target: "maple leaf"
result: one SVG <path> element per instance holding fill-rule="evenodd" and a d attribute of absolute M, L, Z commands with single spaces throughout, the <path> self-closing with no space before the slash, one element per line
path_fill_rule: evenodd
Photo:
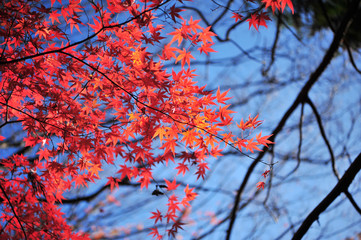
<path fill-rule="evenodd" d="M 261 123 L 262 125 L 262 121 L 257 121 L 257 119 L 259 115 L 257 114 L 258 115 L 253 118 L 252 119 L 250 114 L 249 117 L 249 119 L 245 122 L 244 122 L 242 117 L 240 124 L 236 123 L 237 126 L 243 130 L 249 129 L 250 128 L 254 128 L 254 129 L 258 127 Z"/>
<path fill-rule="evenodd" d="M 184 190 L 184 191 L 186 195 L 186 201 L 191 201 L 195 199 L 195 198 L 198 194 L 193 192 L 193 190 L 196 188 L 191 188 L 190 190 L 188 183 L 186 187 Z"/>
<path fill-rule="evenodd" d="M 110 184 L 111 191 L 113 191 L 115 185 L 118 189 L 119 187 L 118 182 L 116 178 L 112 177 L 106 177 L 109 179 L 107 183 L 104 185 L 108 185 Z"/>
<path fill-rule="evenodd" d="M 246 20 L 248 23 L 249 21 L 249 29 L 250 29 L 252 25 L 258 32 L 258 25 L 259 27 L 258 20 L 258 16 L 255 12 L 254 14 L 251 14 L 251 18 Z"/>
<path fill-rule="evenodd" d="M 197 49 L 201 52 L 200 53 L 204 52 L 207 56 L 208 54 L 208 52 L 218 52 L 214 50 L 210 47 L 214 44 L 212 43 L 205 43 L 207 44 L 202 44 L 201 47 L 200 47 Z"/>
<path fill-rule="evenodd" d="M 74 27 L 79 31 L 80 34 L 81 32 L 79 27 L 79 23 L 81 23 L 81 21 L 77 18 L 73 17 L 66 20 L 66 21 L 69 25 L 70 23 L 71 34 L 73 30 L 73 26 Z"/>
<path fill-rule="evenodd" d="M 196 173 L 197 177 L 197 181 L 201 176 L 203 180 L 204 178 L 206 169 L 210 170 L 209 169 L 208 164 L 205 162 L 201 162 L 203 163 L 199 163 L 198 167 L 198 171 Z"/>
<path fill-rule="evenodd" d="M 84 186 L 87 187 L 87 182 L 84 176 L 82 175 L 78 175 L 80 174 L 76 175 L 75 176 L 75 180 L 74 178 L 75 186 L 75 187 L 79 187 L 80 185 L 80 187 Z"/>
<path fill-rule="evenodd" d="M 177 221 L 173 224 L 172 229 L 173 229 L 177 232 L 178 232 L 178 228 L 183 229 L 181 230 L 185 230 L 182 228 L 183 227 L 181 226 L 186 224 L 179 221 Z"/>
<path fill-rule="evenodd" d="M 262 172 L 262 175 L 265 179 L 267 177 L 270 172 L 270 170 L 266 170 L 263 174 Z"/>
<path fill-rule="evenodd" d="M 51 7 L 52 7 L 56 0 L 51 0 Z M 62 0 L 58 0 L 59 3 L 62 4 Z"/>
<path fill-rule="evenodd" d="M 151 237 L 157 237 L 157 239 L 162 239 L 162 237 L 159 233 L 157 227 L 153 228 L 149 228 L 152 230 L 148 235 L 154 235 Z"/>
<path fill-rule="evenodd" d="M 252 119 L 250 114 L 249 117 L 249 119 L 246 123 L 246 125 L 250 125 L 249 126 L 254 128 L 254 129 L 258 127 L 262 122 L 263 121 L 257 121 L 259 114 L 258 114 L 253 118 Z"/>
<path fill-rule="evenodd" d="M 192 15 L 190 19 L 188 22 L 188 26 L 195 34 L 197 31 L 197 29 L 202 29 L 202 27 L 197 24 L 202 20 L 193 20 Z"/>
<path fill-rule="evenodd" d="M 254 149 L 259 151 L 263 151 L 260 149 L 259 149 L 257 145 L 258 145 L 258 142 L 253 142 L 253 140 L 255 138 L 253 138 L 249 140 L 247 140 L 246 150 L 248 150 L 252 152 L 253 153 L 254 153 Z"/>
<path fill-rule="evenodd" d="M 202 41 L 203 41 L 204 44 L 209 43 L 207 42 L 213 43 L 212 37 L 217 35 L 215 33 L 210 31 L 211 26 L 208 27 L 204 29 L 203 30 L 199 35 L 199 39 Z"/>
<path fill-rule="evenodd" d="M 194 129 L 190 129 L 190 130 L 183 132 L 182 133 L 183 137 L 182 141 L 185 141 L 186 145 L 191 146 L 192 146 L 194 141 L 198 141 L 197 140 L 196 136 L 198 135 L 196 131 Z"/>
<path fill-rule="evenodd" d="M 119 164 L 120 168 L 117 173 L 121 173 L 122 174 L 119 179 L 121 182 L 126 176 L 129 180 L 131 179 L 133 175 L 133 172 L 127 165 L 123 164 L 125 165 L 120 165 Z"/>
<path fill-rule="evenodd" d="M 265 9 L 266 9 L 271 6 L 273 12 L 274 14 L 275 9 L 280 9 L 281 5 L 280 7 L 280 1 L 282 0 L 262 0 L 262 2 L 266 4 Z"/>
<path fill-rule="evenodd" d="M 189 172 L 189 169 L 187 165 L 183 163 L 178 163 L 178 166 L 175 168 L 178 169 L 177 175 L 179 175 L 181 172 L 183 175 L 183 177 L 188 170 Z"/>
<path fill-rule="evenodd" d="M 177 51 L 177 48 L 175 48 L 171 47 L 171 44 L 168 44 L 164 45 L 162 53 L 162 56 L 161 56 L 164 60 L 168 60 L 172 58 L 176 59 L 176 56 L 174 52 Z"/>
<path fill-rule="evenodd" d="M 171 219 L 174 223 L 175 222 L 177 217 L 178 217 L 175 213 L 174 211 L 170 211 L 172 212 L 167 212 L 167 214 L 163 217 L 167 218 L 167 225 Z"/>
<path fill-rule="evenodd" d="M 179 12 L 185 11 L 181 9 L 175 7 L 175 3 L 170 9 L 170 14 L 172 19 L 176 24 L 176 17 L 181 19 L 184 20 L 179 14 Z"/>
<path fill-rule="evenodd" d="M 94 25 L 89 23 L 87 24 L 92 28 L 93 28 L 95 32 L 96 32 L 100 31 L 103 27 L 103 22 L 100 18 L 99 20 L 97 15 L 96 17 L 93 18 Z"/>
<path fill-rule="evenodd" d="M 58 11 L 54 10 L 56 11 L 52 11 L 49 15 L 49 18 L 51 21 L 53 25 L 55 20 L 57 22 L 60 24 L 60 22 L 58 18 L 58 17 L 62 15 L 56 12 Z"/>
<path fill-rule="evenodd" d="M 265 183 L 266 182 L 258 182 L 256 186 L 258 190 L 263 189 L 264 189 Z"/>
<path fill-rule="evenodd" d="M 179 47 L 182 42 L 184 38 L 188 38 L 187 34 L 185 33 L 183 29 L 174 29 L 176 30 L 170 33 L 169 34 L 169 35 L 173 35 L 173 37 L 169 44 L 171 44 L 176 41 L 178 41 L 178 45 Z"/>
<path fill-rule="evenodd" d="M 176 179 L 174 178 L 175 179 L 171 182 L 165 179 L 166 184 L 167 186 L 167 190 L 169 191 L 174 190 L 178 189 L 176 188 L 181 184 L 176 184 Z"/>
<path fill-rule="evenodd" d="M 262 131 L 256 136 L 256 139 L 258 143 L 263 145 L 267 147 L 269 146 L 266 144 L 273 144 L 275 143 L 269 140 L 266 140 L 273 135 L 273 134 L 261 137 Z"/>
<path fill-rule="evenodd" d="M 243 17 L 241 14 L 234 12 L 231 14 L 234 16 L 230 17 L 235 19 L 235 22 L 240 21 L 244 18 Z"/>
<path fill-rule="evenodd" d="M 47 160 L 50 158 L 48 157 L 52 155 L 51 154 L 49 150 L 47 149 L 39 149 L 38 153 L 39 157 L 39 160 L 43 159 L 43 158 Z"/>
<path fill-rule="evenodd" d="M 149 218 L 151 219 L 155 219 L 155 225 L 158 221 L 162 222 L 162 219 L 163 217 L 160 211 L 157 209 L 156 212 L 150 212 L 154 215 Z"/>
<path fill-rule="evenodd" d="M 143 170 L 140 175 L 141 176 L 141 180 L 136 181 L 141 183 L 141 190 L 144 187 L 146 187 L 147 190 L 148 188 L 149 183 L 150 185 L 150 181 L 152 178 L 152 174 L 151 169 L 147 168 L 149 169 L 143 169 Z"/>
<path fill-rule="evenodd" d="M 263 26 L 267 28 L 266 20 L 271 20 L 265 12 L 260 12 L 262 13 L 257 13 L 251 14 L 251 18 L 245 20 L 249 22 L 249 30 L 251 27 L 252 26 L 258 31 L 259 26 Z"/>
<path fill-rule="evenodd" d="M 159 137 L 161 144 L 164 136 L 164 135 L 168 135 L 167 134 L 165 130 L 165 128 L 161 127 L 159 127 L 155 132 L 152 138 L 153 139 L 158 136 L 159 136 Z"/>
<path fill-rule="evenodd" d="M 237 137 L 237 139 L 236 143 L 240 151 L 242 151 L 242 147 L 246 148 L 246 144 L 244 144 L 248 141 L 245 139 L 241 139 Z"/>
<path fill-rule="evenodd" d="M 101 167 L 101 165 L 99 164 L 95 164 L 91 163 L 89 164 L 90 168 L 88 170 L 91 176 L 94 175 L 98 177 L 99 177 L 99 171 L 104 171 Z"/>
<path fill-rule="evenodd" d="M 184 47 L 183 50 L 178 50 L 179 54 L 177 58 L 176 57 L 176 62 L 174 63 L 176 63 L 181 60 L 181 64 L 183 68 L 186 62 L 187 63 L 189 67 L 190 65 L 190 58 L 195 59 L 191 54 L 191 53 L 186 51 Z"/>
<path fill-rule="evenodd" d="M 44 22 L 44 25 L 37 28 L 37 30 L 35 34 L 35 35 L 39 35 L 39 38 L 43 38 L 42 37 L 46 39 L 49 34 L 50 31 L 47 26 L 47 22 Z"/>
<path fill-rule="evenodd" d="M 230 99 L 232 99 L 232 97 L 226 97 L 226 96 L 230 90 L 229 88 L 227 91 L 226 91 L 222 93 L 221 94 L 220 89 L 219 87 L 216 93 L 216 97 L 218 102 L 222 104 L 227 104 L 224 102 Z"/>
<path fill-rule="evenodd" d="M 294 8 L 291 0 L 282 0 L 281 3 L 282 12 L 283 12 L 286 6 L 286 3 L 292 11 L 292 14 L 294 14 Z"/>
<path fill-rule="evenodd" d="M 227 120 L 231 121 L 232 119 L 229 114 L 235 113 L 235 111 L 230 110 L 227 108 L 231 105 L 230 104 L 222 107 L 220 105 L 219 110 L 219 115 L 222 121 Z M 229 124 L 224 124 L 227 125 Z"/>
<path fill-rule="evenodd" d="M 258 26 L 263 26 L 267 28 L 266 19 L 267 21 L 271 21 L 271 20 L 268 16 L 266 12 L 261 12 L 258 16 Z"/>
<path fill-rule="evenodd" d="M 167 138 L 165 141 L 167 141 L 159 148 L 161 149 L 165 149 L 165 151 L 170 151 L 174 154 L 172 155 L 175 155 L 175 146 L 177 146 L 177 144 L 176 139 Z"/>

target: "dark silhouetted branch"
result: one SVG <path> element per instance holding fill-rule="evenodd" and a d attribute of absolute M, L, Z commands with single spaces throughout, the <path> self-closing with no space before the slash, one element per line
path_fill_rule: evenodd
<path fill-rule="evenodd" d="M 326 210 L 341 193 L 347 191 L 350 185 L 357 174 L 361 169 L 361 153 L 360 153 L 346 171 L 340 180 L 336 185 L 331 191 L 306 218 L 301 225 L 294 235 L 292 239 L 297 240 L 301 239 L 307 232 L 313 223 L 313 222 L 317 220 L 320 214 Z"/>

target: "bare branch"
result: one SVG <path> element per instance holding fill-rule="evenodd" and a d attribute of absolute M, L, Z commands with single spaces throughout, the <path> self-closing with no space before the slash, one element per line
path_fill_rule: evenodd
<path fill-rule="evenodd" d="M 307 232 L 313 223 L 313 222 L 317 220 L 320 214 L 326 210 L 328 206 L 332 204 L 335 199 L 343 192 L 347 191 L 348 188 L 357 174 L 361 169 L 361 153 L 360 153 L 346 171 L 340 180 L 331 191 L 317 206 L 306 218 L 301 225 L 294 235 L 292 239 L 295 240 L 301 239 Z"/>

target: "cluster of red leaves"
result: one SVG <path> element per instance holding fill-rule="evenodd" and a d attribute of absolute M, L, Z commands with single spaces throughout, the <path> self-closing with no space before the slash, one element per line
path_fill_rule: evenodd
<path fill-rule="evenodd" d="M 256 186 L 258 190 L 263 189 L 264 189 L 265 183 L 264 181 L 261 181 L 257 183 Z M 267 178 L 268 174 L 269 176 L 270 170 L 266 170 L 263 174 L 262 172 L 262 176 L 265 178 Z"/>
<path fill-rule="evenodd" d="M 266 21 L 271 21 L 270 17 L 265 13 L 267 12 L 259 11 L 258 10 L 255 12 L 250 14 L 250 17 L 245 21 L 249 22 L 249 28 L 253 27 L 258 31 L 259 26 L 263 26 L 267 28 L 267 24 Z M 294 9 L 291 0 L 261 0 L 263 1 L 261 2 L 265 4 L 265 10 L 269 7 L 273 8 L 272 9 L 273 14 L 274 13 L 276 9 L 283 12 L 287 4 L 292 11 L 292 13 L 294 13 Z M 232 17 L 230 17 L 235 19 L 235 22 L 243 20 L 244 18 L 241 14 L 237 12 L 233 12 Z M 253 3 L 254 3 L 254 0 L 246 0 Z"/>
<path fill-rule="evenodd" d="M 80 0 L 60 1 L 52 0 L 48 7 L 35 0 L 17 0 L 0 3 L 0 37 L 3 41 L 0 63 L 0 115 L 2 128 L 14 123 L 22 124 L 25 146 L 37 149 L 37 158 L 32 158 L 19 154 L 1 159 L 0 179 L 2 207 L 0 215 L 1 232 L 5 238 L 30 239 L 87 239 L 87 235 L 73 232 L 56 204 L 64 199 L 63 194 L 67 191 L 87 184 L 101 178 L 99 174 L 107 164 L 114 164 L 115 160 L 122 159 L 116 176 L 105 176 L 112 190 L 125 180 L 140 182 L 142 188 L 147 188 L 153 181 L 154 169 L 170 162 L 176 163 L 177 175 L 189 172 L 190 166 L 196 169 L 197 178 L 204 178 L 208 167 L 206 159 L 210 156 L 216 157 L 221 155 L 220 146 L 229 144 L 239 150 L 258 151 L 258 146 L 269 144 L 268 136 L 246 139 L 249 135 L 239 138 L 228 132 L 226 127 L 234 123 L 232 112 L 226 102 L 229 98 L 218 90 L 215 94 L 196 85 L 193 79 L 196 75 L 190 67 L 192 56 L 189 48 L 180 49 L 175 45 L 187 41 L 202 53 L 215 52 L 211 49 L 214 34 L 209 27 L 204 28 L 199 25 L 199 20 L 184 20 L 175 6 L 168 6 L 169 1 L 124 1 L 108 0 L 106 10 L 100 2 L 90 1 L 94 14 L 89 18 Z M 183 223 L 178 220 L 180 211 L 188 207 L 197 195 L 188 185 L 184 190 L 184 196 L 181 200 L 174 194 L 168 198 L 167 213 L 152 212 L 155 223 L 165 221 L 172 224 L 166 231 L 173 237 Z M 167 37 L 163 25 L 156 24 L 154 12 L 161 7 L 168 11 L 172 20 L 181 19 L 183 24 L 169 33 L 171 39 L 158 56 L 157 44 Z M 260 123 L 256 116 L 238 124 L 242 131 L 254 130 Z M 174 63 L 180 62 L 179 71 L 165 69 L 164 65 L 167 61 Z M 178 187 L 175 180 L 171 182 L 166 181 L 168 192 Z M 123 14 L 127 20 L 121 22 L 111 16 L 115 14 Z M 155 226 L 151 233 L 156 238 L 163 238 Z M 89 28 L 91 32 L 80 37 L 76 34 Z M 190 151 L 180 151 L 185 146 Z"/>

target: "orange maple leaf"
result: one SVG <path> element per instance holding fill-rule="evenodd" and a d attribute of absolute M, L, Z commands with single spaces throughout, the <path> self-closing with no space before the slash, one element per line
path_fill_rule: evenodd
<path fill-rule="evenodd" d="M 190 65 L 190 58 L 195 59 L 191 54 L 191 52 L 187 52 L 185 49 L 184 47 L 183 50 L 178 50 L 179 54 L 180 53 L 176 59 L 176 63 L 181 60 L 181 64 L 183 68 L 186 62 L 187 63 L 189 67 Z"/>
<path fill-rule="evenodd" d="M 253 138 L 249 140 L 247 140 L 246 150 L 248 150 L 252 152 L 253 153 L 254 153 L 254 149 L 259 151 L 263 151 L 260 149 L 259 149 L 257 145 L 258 145 L 258 142 L 253 142 L 253 140 L 255 138 Z"/>
<path fill-rule="evenodd" d="M 226 97 L 226 96 L 230 90 L 229 88 L 227 91 L 226 91 L 222 93 L 221 94 L 220 89 L 219 87 L 216 93 L 216 97 L 218 102 L 222 104 L 227 104 L 224 102 L 230 99 L 232 99 L 232 97 Z"/>

